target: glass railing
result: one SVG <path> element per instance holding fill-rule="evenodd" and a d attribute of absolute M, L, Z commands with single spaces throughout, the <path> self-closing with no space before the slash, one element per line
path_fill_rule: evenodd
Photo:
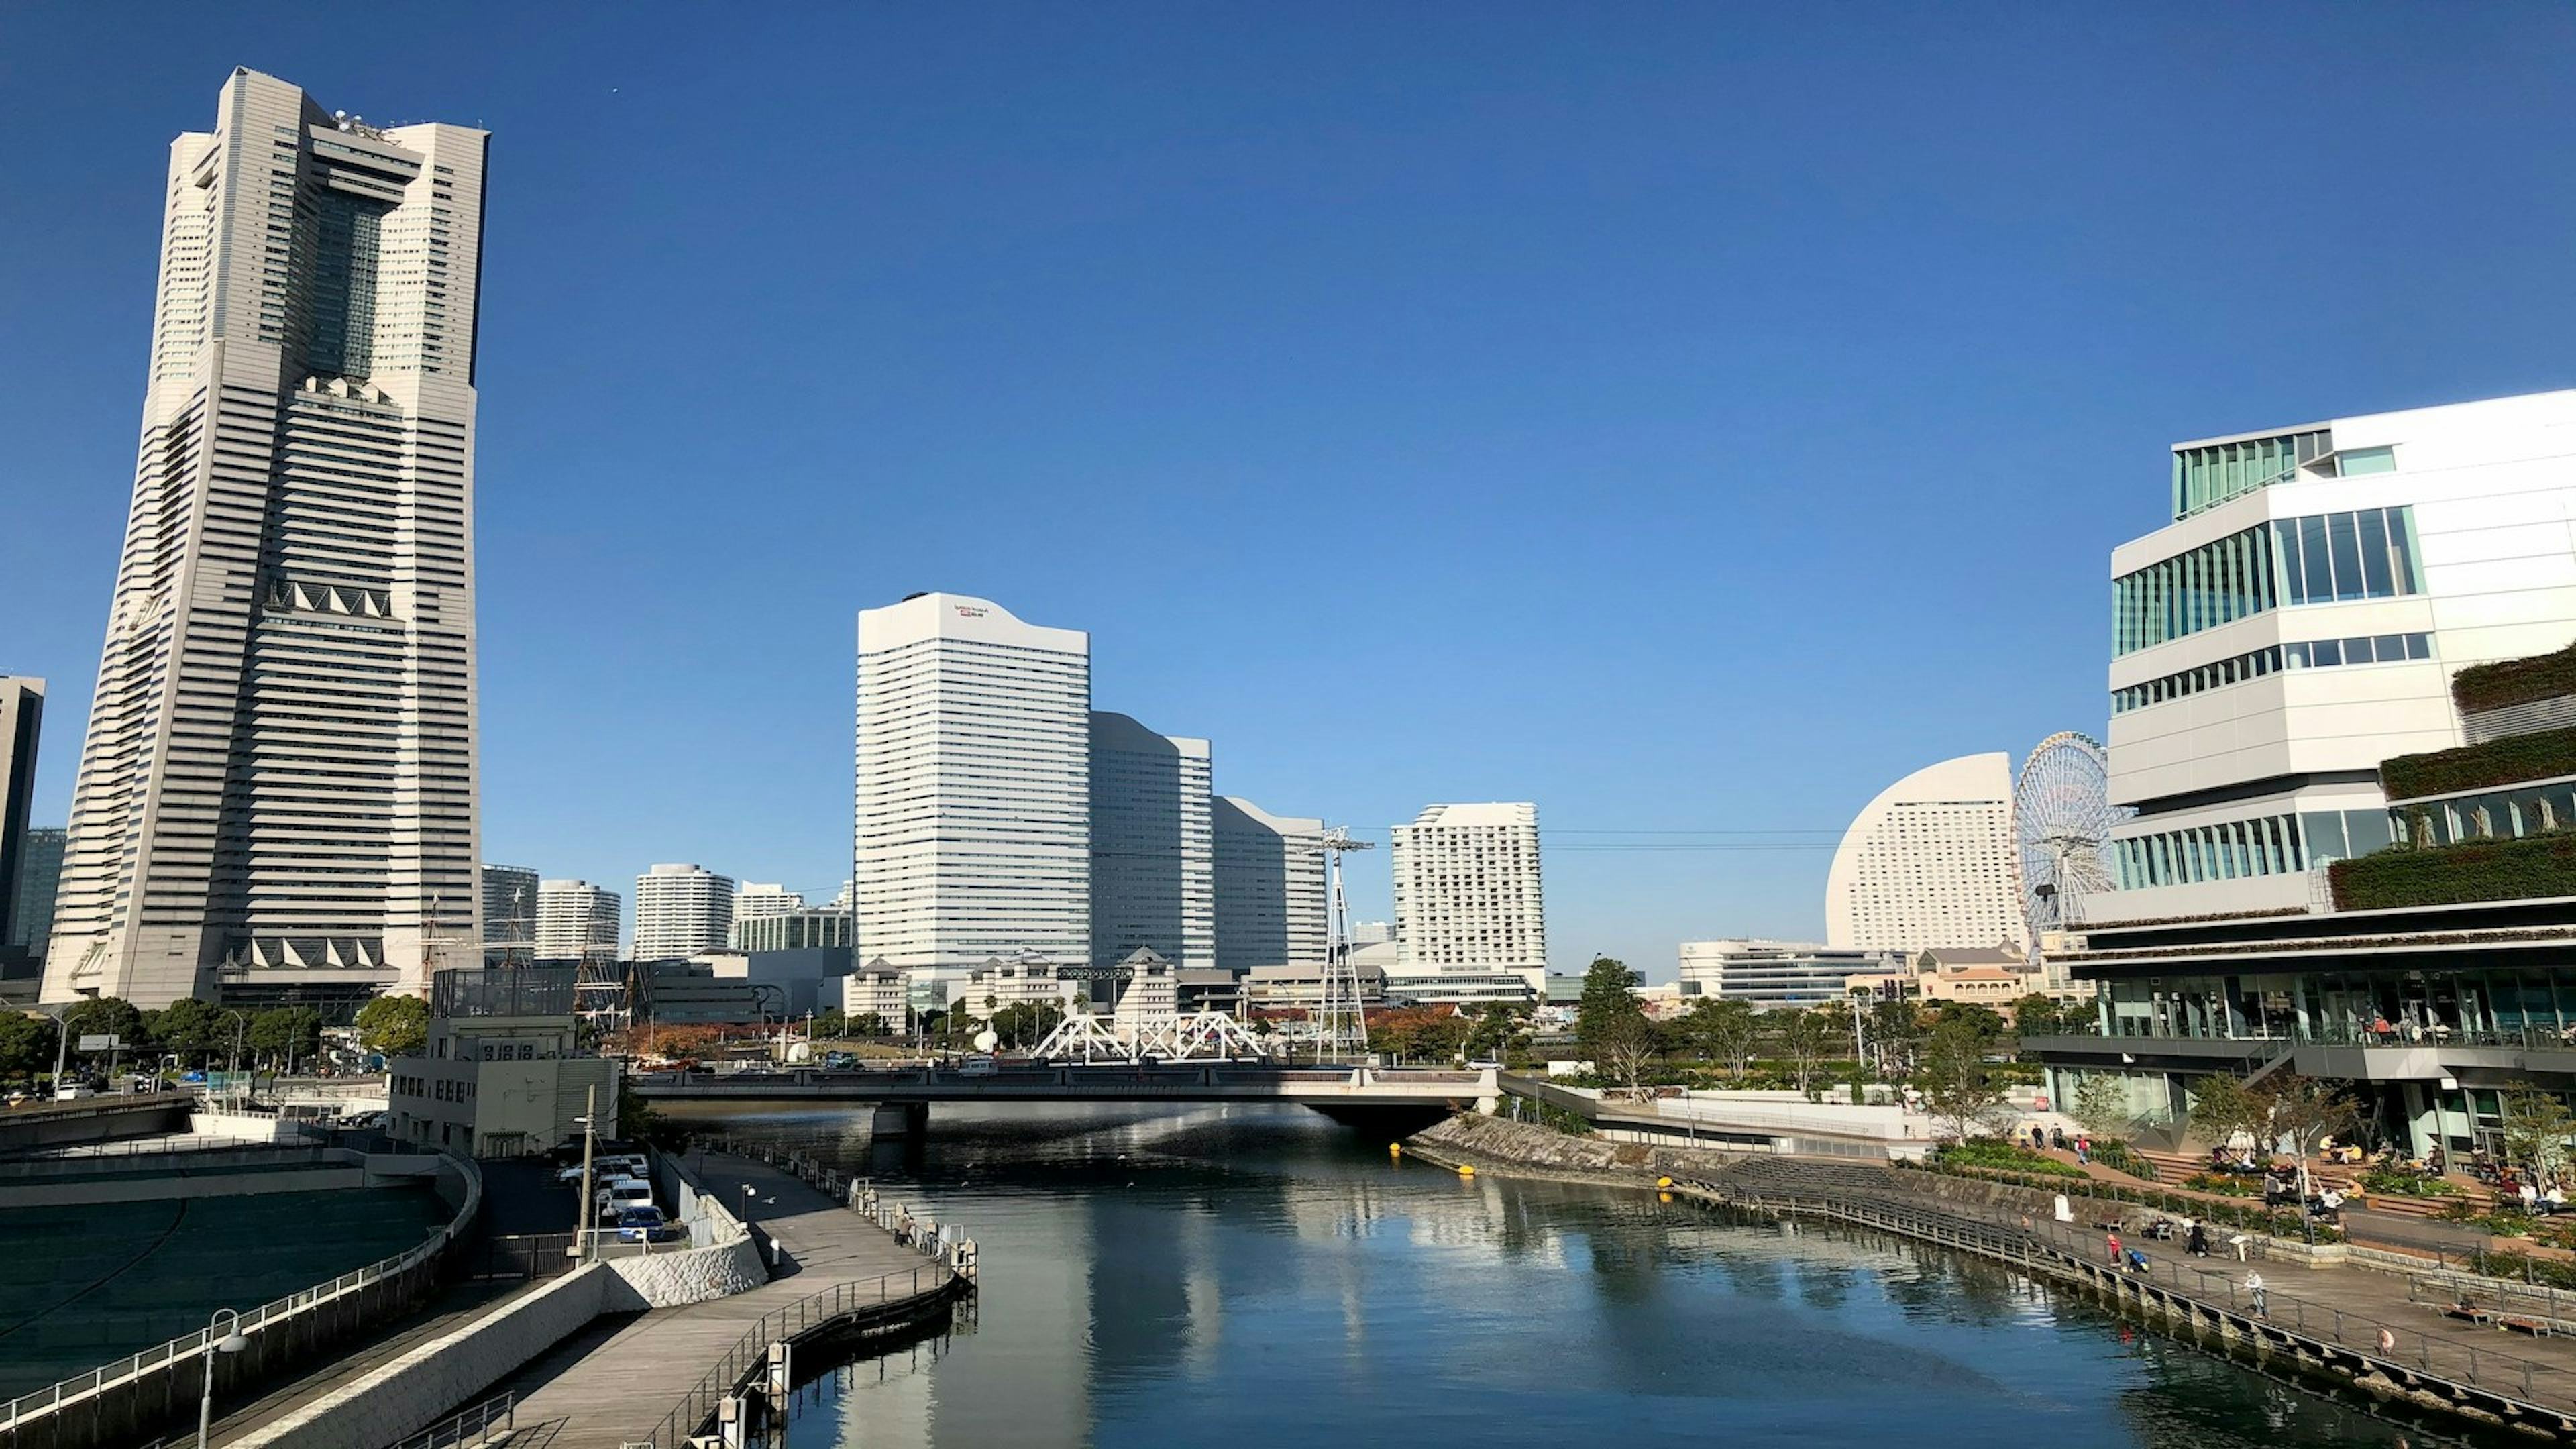
<path fill-rule="evenodd" d="M 2576 1050 L 2576 1025 L 2462 1028 L 2444 1024 L 2424 1025 L 2398 1024 L 2380 1031 L 2364 1023 L 2323 1023 L 2298 1027 L 2285 1031 L 2115 1033 L 2107 1040 L 2277 1042 L 2287 1045 L 2316 1045 L 2382 1047 L 2437 1046 L 2470 1046 Z"/>

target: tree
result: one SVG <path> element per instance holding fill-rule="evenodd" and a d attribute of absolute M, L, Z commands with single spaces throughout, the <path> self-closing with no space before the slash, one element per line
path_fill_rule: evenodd
<path fill-rule="evenodd" d="M 1962 1141 L 1995 1121 L 2007 1110 L 2006 1096 L 1987 1059 L 1993 1043 L 1973 1017 L 1950 1018 L 1945 1016 L 1930 1035 L 1915 1079 L 1934 1118 L 1950 1124 L 1951 1136 Z"/>
<path fill-rule="evenodd" d="M 855 1037 L 876 1037 L 888 1034 L 888 1026 L 881 1014 L 870 1011 L 848 1019 L 846 1029 L 848 1034 Z"/>
<path fill-rule="evenodd" d="M 1820 1094 L 1810 1086 L 1818 1066 L 1843 1040 L 1844 1025 L 1842 1007 L 1825 1006 L 1809 1009 L 1794 1009 L 1780 1013 L 1780 1031 L 1778 1043 L 1783 1056 L 1792 1066 L 1799 1091 L 1814 1099 Z"/>
<path fill-rule="evenodd" d="M 1703 996 L 1682 1020 L 1682 1028 L 1690 1041 L 1710 1057 L 1725 1064 L 1731 1079 L 1742 1079 L 1757 1048 L 1761 1027 L 1758 1014 L 1749 1001 Z"/>
<path fill-rule="evenodd" d="M 1501 1060 L 1526 1032 L 1525 1009 L 1506 1002 L 1494 1001 L 1485 1004 L 1475 1018 L 1464 1043 L 1464 1050 L 1476 1060 Z"/>
<path fill-rule="evenodd" d="M 2044 993 L 2032 992 L 2017 998 L 2011 1005 L 2010 1012 L 2014 1032 L 2019 1038 L 2061 1034 L 2062 1012 L 2058 1001 Z"/>
<path fill-rule="evenodd" d="M 361 1007 L 354 1020 L 362 1047 L 388 1058 L 417 1055 L 425 1048 L 431 1012 L 427 1002 L 418 996 L 399 994 L 376 997 Z"/>
<path fill-rule="evenodd" d="M 1880 1001 L 1870 1009 L 1865 1023 L 1867 1036 L 1877 1054 L 1880 1073 L 1883 1078 L 1902 1078 L 1912 1073 L 1916 1056 L 1928 1034 L 1919 1004 L 1915 1000 L 1900 997 Z"/>
<path fill-rule="evenodd" d="M 1619 960 L 1598 956 L 1587 971 L 1577 1010 L 1576 1034 L 1579 1045 L 1603 1076 L 1635 1086 L 1642 1077 L 1644 1064 L 1657 1047 L 1654 1030 L 1633 990 L 1643 979 Z"/>
<path fill-rule="evenodd" d="M 2265 1110 L 2265 1141 L 2288 1140 L 2297 1158 L 2302 1199 L 2306 1199 L 2309 1189 L 2307 1159 L 2324 1136 L 2349 1130 L 2359 1117 L 2358 1104 L 2342 1091 L 2312 1078 L 2285 1073 L 2257 1086 L 2257 1099 Z"/>
<path fill-rule="evenodd" d="M 119 997 L 102 997 L 85 999 L 72 1005 L 61 1014 L 62 1029 L 72 1037 L 72 1049 L 79 1050 L 79 1038 L 86 1035 L 109 1034 L 117 1036 L 125 1049 L 131 1050 L 144 1045 L 147 1041 L 142 1014 L 135 1006 Z"/>
<path fill-rule="evenodd" d="M 2270 1144 L 2260 1142 L 2266 1119 L 2265 1109 L 2257 1099 L 2257 1092 L 2232 1074 L 2221 1072 L 2204 1077 L 2191 1098 L 2187 1118 L 2190 1132 L 2213 1148 L 2224 1148 L 2242 1131 L 2268 1150 Z M 2087 1078 L 2091 1081 L 2108 1078 Z"/>
<path fill-rule="evenodd" d="M 2086 1073 L 2079 1081 L 2066 1108 L 2068 1112 L 2087 1133 L 2097 1137 L 2112 1139 L 2125 1138 L 2133 1128 L 2136 1118 L 2129 1105 L 2127 1091 L 2120 1078 L 2112 1073 Z"/>
<path fill-rule="evenodd" d="M 1030 1047 L 1040 1042 L 1063 1021 L 1062 1008 L 1043 1003 L 1023 1002 L 997 1010 L 988 1023 L 1003 1046 Z"/>
<path fill-rule="evenodd" d="M 1953 1001 L 1941 1004 L 1935 1022 L 1935 1031 L 1942 1027 L 1953 1027 L 1970 1031 L 1984 1042 L 1991 1043 L 2001 1040 L 2007 1033 L 2005 1022 L 1999 1013 L 1982 1003 Z"/>
<path fill-rule="evenodd" d="M 2534 1180 L 2544 1182 L 2564 1176 L 2568 1160 L 2570 1136 L 2576 1134 L 2576 1115 L 2557 1094 L 2538 1090 L 2526 1081 L 2504 1094 L 2501 1102 L 2503 1146 L 2509 1160 L 2527 1166 Z"/>
<path fill-rule="evenodd" d="M 1640 1012 L 1613 1016 L 1591 1035 L 1588 1050 L 1592 1055 L 1598 1071 L 1606 1078 L 1622 1082 L 1633 1090 L 1641 1085 L 1647 1064 L 1660 1048 L 1660 1035 L 1652 1021 Z"/>
<path fill-rule="evenodd" d="M 10 1011 L 0 1012 L 0 1075 L 19 1077 L 50 1069 L 56 1060 L 57 1024 L 49 1018 Z"/>
<path fill-rule="evenodd" d="M 318 1010 L 305 1007 L 278 1007 L 261 1011 L 251 1018 L 247 1035 L 248 1044 L 254 1052 L 276 1065 L 287 1065 L 310 1058 L 319 1052 L 321 1019 Z"/>
<path fill-rule="evenodd" d="M 837 1008 L 819 1011 L 809 1020 L 809 1038 L 816 1040 L 838 1040 L 848 1033 L 848 1019 L 845 1012 Z"/>
<path fill-rule="evenodd" d="M 183 1063 L 201 1065 L 229 1049 L 233 1039 L 234 1015 L 194 998 L 181 998 L 164 1009 L 145 1014 L 145 1027 L 157 1049 L 176 1055 Z"/>

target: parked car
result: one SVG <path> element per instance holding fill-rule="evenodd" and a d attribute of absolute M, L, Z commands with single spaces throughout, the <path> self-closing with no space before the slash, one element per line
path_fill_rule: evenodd
<path fill-rule="evenodd" d="M 82 1083 L 65 1083 L 57 1086 L 54 1092 L 54 1101 L 71 1101 L 92 1098 L 98 1095 L 96 1088 Z"/>
<path fill-rule="evenodd" d="M 667 1221 L 658 1207 L 648 1205 L 628 1208 L 620 1212 L 617 1219 L 617 1236 L 621 1241 L 630 1242 L 655 1243 L 681 1241 L 687 1237 L 686 1229 Z"/>
<path fill-rule="evenodd" d="M 633 1177 L 615 1177 L 595 1192 L 594 1199 L 601 1217 L 610 1218 L 627 1209 L 653 1205 L 652 1190 L 648 1183 Z"/>
<path fill-rule="evenodd" d="M 992 1076 L 996 1070 L 996 1060 L 991 1054 L 971 1054 L 961 1059 L 958 1068 L 958 1075 L 972 1077 Z"/>

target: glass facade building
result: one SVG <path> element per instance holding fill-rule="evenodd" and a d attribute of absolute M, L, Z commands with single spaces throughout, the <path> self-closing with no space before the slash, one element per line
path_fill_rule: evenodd
<path fill-rule="evenodd" d="M 2113 856 L 2122 890 L 2300 872 L 2325 861 L 2372 853 L 2391 844 L 2390 824 L 2380 810 L 2308 811 L 2209 824 L 2113 840 Z"/>
<path fill-rule="evenodd" d="M 2114 579 L 2114 655 L 2123 655 L 2281 607 L 2409 595 L 2421 592 L 2411 507 L 2361 510 L 2270 520 Z"/>
<path fill-rule="evenodd" d="M 2432 636 L 2423 632 L 2309 641 L 2268 647 L 2112 691 L 2112 713 L 2117 714 L 2288 670 L 2424 660 L 2433 658 Z"/>

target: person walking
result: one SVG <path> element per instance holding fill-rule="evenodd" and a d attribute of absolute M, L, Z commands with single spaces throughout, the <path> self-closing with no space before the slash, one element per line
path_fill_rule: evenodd
<path fill-rule="evenodd" d="M 2187 1250 L 2191 1256 L 2206 1258 L 2209 1254 L 2208 1236 L 2202 1222 L 2194 1221 L 2190 1229 L 2187 1240 Z"/>
<path fill-rule="evenodd" d="M 2089 1164 L 2091 1141 L 2088 1135 L 2078 1135 L 2075 1146 L 2076 1158 L 2079 1165 Z"/>
<path fill-rule="evenodd" d="M 2249 1272 L 2244 1281 L 2244 1286 L 2252 1299 L 2252 1313 L 2259 1318 L 2268 1318 L 2268 1288 L 2258 1269 Z"/>
<path fill-rule="evenodd" d="M 2116 1230 L 2106 1232 L 2106 1245 L 2108 1261 L 2116 1268 L 2123 1264 L 2123 1252 L 2121 1243 Z"/>

